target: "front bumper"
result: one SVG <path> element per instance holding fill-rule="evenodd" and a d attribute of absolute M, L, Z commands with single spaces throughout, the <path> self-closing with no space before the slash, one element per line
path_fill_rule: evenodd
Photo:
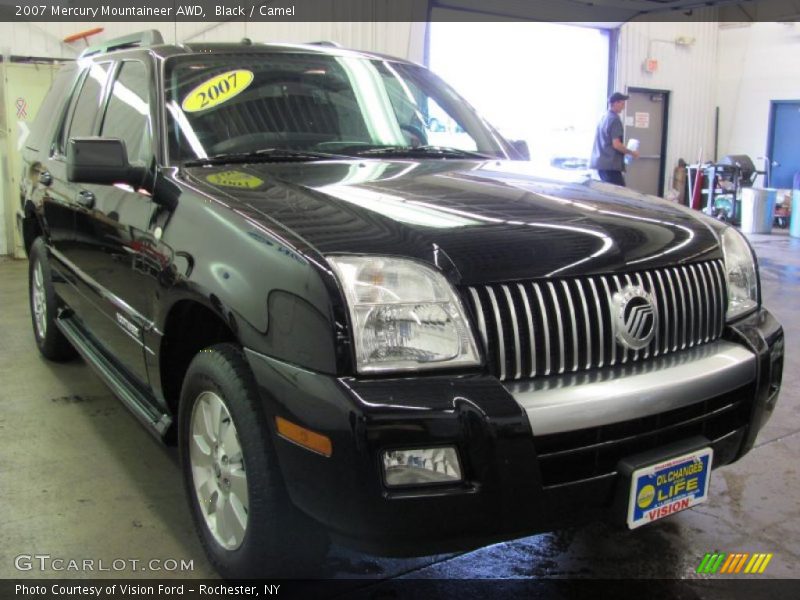
<path fill-rule="evenodd" d="M 275 435 L 273 418 L 269 418 L 276 450 L 289 494 L 296 505 L 351 545 L 381 554 L 420 554 L 456 550 L 611 516 L 619 480 L 616 467 L 621 458 L 703 435 L 714 449 L 714 468 L 732 462 L 751 449 L 757 433 L 773 411 L 780 386 L 783 357 L 783 331 L 769 312 L 762 310 L 728 327 L 722 341 L 623 370 L 607 369 L 604 373 L 550 378 L 543 390 L 537 384 L 502 384 L 491 376 L 434 376 L 363 380 L 325 376 L 294 367 L 249 351 L 247 355 L 260 388 L 267 415 L 280 416 L 331 438 L 334 453 L 328 458 L 314 454 Z M 464 473 L 463 483 L 391 490 L 383 484 L 380 455 L 384 450 L 456 445 Z M 663 370 L 688 365 L 704 367 L 671 389 L 651 373 L 661 370 L 665 380 L 676 380 Z M 615 383 L 621 394 L 612 394 Z"/>

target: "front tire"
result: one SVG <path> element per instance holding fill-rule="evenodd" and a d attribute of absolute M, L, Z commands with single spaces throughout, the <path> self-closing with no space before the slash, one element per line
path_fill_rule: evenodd
<path fill-rule="evenodd" d="M 58 306 L 58 300 L 52 285 L 52 275 L 48 258 L 47 246 L 41 236 L 33 242 L 29 252 L 29 303 L 31 314 L 34 337 L 40 353 L 49 360 L 63 362 L 76 356 L 76 351 L 57 326 L 56 321 Z"/>
<path fill-rule="evenodd" d="M 203 350 L 192 360 L 184 380 L 179 411 L 179 444 L 186 491 L 194 522 L 210 561 L 223 577 L 236 579 L 266 577 L 308 576 L 317 572 L 328 549 L 328 535 L 291 504 L 279 470 L 254 379 L 241 350 L 230 344 L 219 344 Z"/>

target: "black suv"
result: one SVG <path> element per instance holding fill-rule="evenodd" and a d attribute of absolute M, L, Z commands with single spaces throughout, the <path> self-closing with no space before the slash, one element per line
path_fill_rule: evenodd
<path fill-rule="evenodd" d="M 56 361 L 80 353 L 150 431 L 167 440 L 177 438 L 193 518 L 212 563 L 227 577 L 280 574 L 300 557 L 319 562 L 331 536 L 374 553 L 415 554 L 464 548 L 596 518 L 608 518 L 634 528 L 704 501 L 711 470 L 746 454 L 776 404 L 783 360 L 783 329 L 761 305 L 757 262 L 747 242 L 735 229 L 673 204 L 594 181 L 570 182 L 535 176 L 513 147 L 431 72 L 407 61 L 320 44 L 163 44 L 156 32 L 89 50 L 59 73 L 25 146 L 21 223 L 30 263 L 30 300 L 35 338 L 43 355 Z"/>

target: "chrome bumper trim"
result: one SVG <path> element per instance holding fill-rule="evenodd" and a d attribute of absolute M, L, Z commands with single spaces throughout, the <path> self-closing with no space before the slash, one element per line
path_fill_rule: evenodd
<path fill-rule="evenodd" d="M 741 346 L 725 341 L 719 341 L 646 361 L 598 371 L 551 377 L 528 381 L 506 382 L 505 387 L 526 412 L 535 435 L 543 435 L 600 426 L 656 414 L 687 406 L 733 390 L 753 381 L 756 376 L 756 358 L 753 353 Z"/>

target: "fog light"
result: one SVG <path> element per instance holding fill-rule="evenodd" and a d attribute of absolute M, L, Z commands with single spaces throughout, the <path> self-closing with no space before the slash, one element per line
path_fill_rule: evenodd
<path fill-rule="evenodd" d="M 383 466 L 386 485 L 390 487 L 432 484 L 453 483 L 460 481 L 462 477 L 461 468 L 455 447 L 439 447 L 416 449 L 387 451 L 383 453 Z"/>

